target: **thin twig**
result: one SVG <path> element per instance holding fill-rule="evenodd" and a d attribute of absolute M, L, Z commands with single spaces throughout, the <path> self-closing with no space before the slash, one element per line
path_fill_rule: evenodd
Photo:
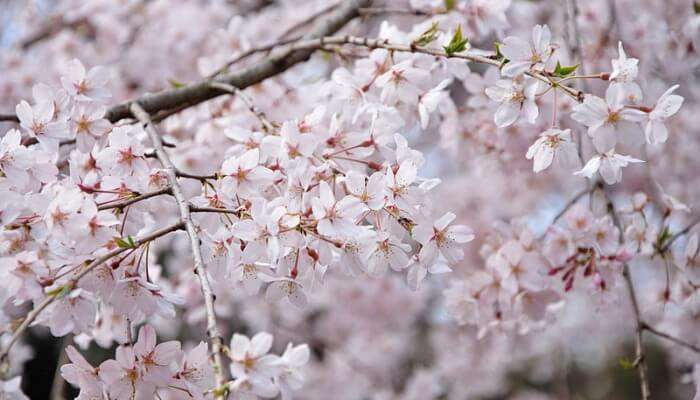
<path fill-rule="evenodd" d="M 154 197 L 166 194 L 172 194 L 170 187 L 167 187 L 156 191 L 140 194 L 129 198 L 122 201 L 113 202 L 109 202 L 102 205 L 98 206 L 98 210 L 117 209 L 122 209 L 132 204 Z"/>
<path fill-rule="evenodd" d="M 267 118 L 264 112 L 258 108 L 248 96 L 240 89 L 234 86 L 228 84 L 217 82 L 213 82 L 211 86 L 237 96 L 245 103 L 248 108 L 256 117 L 261 123 L 265 132 L 270 133 L 274 132 L 275 127 Z"/>
<path fill-rule="evenodd" d="M 200 239 L 190 215 L 190 207 L 188 201 L 185 197 L 177 178 L 177 170 L 164 149 L 161 136 L 148 113 L 137 103 L 132 103 L 131 112 L 145 127 L 147 133 L 152 142 L 157 157 L 164 168 L 180 213 L 181 220 L 189 237 L 194 263 L 194 270 L 197 276 L 204 299 L 207 322 L 207 331 L 211 344 L 211 363 L 215 375 L 217 388 L 222 389 L 216 391 L 215 398 L 224 399 L 226 394 L 225 385 L 226 379 L 221 358 L 223 345 L 222 338 L 218 328 L 214 306 L 214 294 L 204 264 L 200 246 Z"/>
<path fill-rule="evenodd" d="M 561 217 L 574 205 L 584 196 L 592 192 L 593 188 L 586 188 L 578 193 L 566 203 L 564 207 L 557 213 L 550 224 L 551 225 L 556 224 Z"/>
<path fill-rule="evenodd" d="M 304 18 L 288 28 L 280 34 L 279 38 L 282 39 L 289 35 L 291 33 L 305 26 L 306 26 L 320 17 L 330 12 L 338 7 L 342 2 L 342 1 L 330 5 Z"/>
<path fill-rule="evenodd" d="M 278 47 L 295 42 L 301 39 L 299 36 L 289 38 L 280 40 L 272 43 L 251 48 L 238 54 L 226 62 L 219 68 L 206 77 L 209 78 L 214 78 L 226 72 L 235 64 L 257 53 L 264 52 L 268 52 Z"/>
<path fill-rule="evenodd" d="M 651 396 L 649 388 L 648 371 L 643 346 L 643 334 L 645 326 L 641 314 L 637 296 L 630 272 L 629 263 L 623 263 L 623 276 L 632 308 L 635 321 L 635 356 L 634 365 L 637 370 L 640 380 L 640 385 L 642 400 L 649 400 Z M 607 210 L 619 232 L 619 241 L 622 246 L 625 242 L 624 230 L 616 211 L 610 195 L 600 183 L 597 187 L 601 189 L 607 204 Z"/>
<path fill-rule="evenodd" d="M 446 10 L 431 11 L 405 8 L 379 7 L 369 7 L 360 9 L 360 14 L 365 15 L 397 14 L 401 15 L 424 16 L 432 16 L 440 14 L 445 14 Z"/>
<path fill-rule="evenodd" d="M 89 24 L 87 17 L 82 17 L 71 19 L 56 14 L 55 16 L 49 17 L 42 25 L 39 30 L 31 34 L 25 38 L 18 44 L 23 50 L 27 50 L 34 45 L 55 35 L 64 29 L 76 29 L 83 25 Z"/>
<path fill-rule="evenodd" d="M 449 54 L 443 50 L 436 48 L 432 48 L 392 43 L 385 39 L 376 39 L 363 37 L 347 36 L 330 36 L 318 38 L 301 40 L 288 46 L 292 51 L 311 50 L 323 48 L 329 45 L 352 45 L 364 47 L 370 49 L 382 49 L 399 52 L 417 53 L 431 55 L 436 57 L 462 59 L 469 61 L 498 67 L 502 67 L 502 61 L 495 58 L 495 53 L 480 50 Z M 579 102 L 583 100 L 583 92 L 566 85 L 557 82 L 550 79 L 555 76 L 549 71 L 528 71 L 526 74 L 551 86 L 555 85 L 570 97 Z"/>
<path fill-rule="evenodd" d="M 676 240 L 685 235 L 694 227 L 700 223 L 700 215 L 692 221 L 684 228 L 671 236 L 662 247 L 658 249 L 657 254 L 662 254 L 666 252 Z"/>
<path fill-rule="evenodd" d="M 566 0 L 564 16 L 566 24 L 565 32 L 568 46 L 574 61 L 578 60 L 583 75 L 586 75 L 586 65 L 584 62 L 582 41 L 577 21 L 579 10 L 577 0 Z M 583 144 L 582 140 L 583 136 L 580 129 L 575 129 L 577 152 L 579 158 L 583 165 L 584 161 L 583 154 Z M 577 89 L 588 92 L 589 88 L 586 80 L 577 80 L 574 84 Z M 559 82 L 564 82 L 565 78 Z"/>
<path fill-rule="evenodd" d="M 642 328 L 646 331 L 672 342 L 678 345 L 693 351 L 700 354 L 700 347 L 692 344 L 669 334 L 661 331 L 648 325 L 648 324 L 644 323 Z"/>
<path fill-rule="evenodd" d="M 176 169 L 176 173 L 177 177 L 202 181 L 211 180 L 215 180 L 219 179 L 220 176 L 218 174 L 200 175 L 187 173 Z"/>
<path fill-rule="evenodd" d="M 241 214 L 241 210 L 223 208 L 209 207 L 200 207 L 190 206 L 190 211 L 193 213 L 219 213 L 239 215 Z"/>

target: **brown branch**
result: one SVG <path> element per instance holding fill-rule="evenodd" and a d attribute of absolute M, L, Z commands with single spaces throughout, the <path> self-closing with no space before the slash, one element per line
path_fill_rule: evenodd
<path fill-rule="evenodd" d="M 476 51 L 457 53 L 447 53 L 441 49 L 399 44 L 392 43 L 385 39 L 374 39 L 365 37 L 347 36 L 328 36 L 318 38 L 301 40 L 288 46 L 294 51 L 304 51 L 321 49 L 331 45 L 352 45 L 364 47 L 370 49 L 383 49 L 396 52 L 400 52 L 417 53 L 431 55 L 436 57 L 461 59 L 477 63 L 486 64 L 500 68 L 502 65 L 502 61 L 495 58 L 495 54 L 490 54 L 484 51 Z M 564 93 L 578 102 L 582 102 L 584 93 L 579 90 L 552 80 L 554 77 L 552 71 L 528 71 L 526 74 L 547 84 L 563 90 Z"/>
<path fill-rule="evenodd" d="M 229 70 L 230 67 L 239 62 L 257 53 L 270 51 L 275 48 L 295 42 L 301 39 L 299 36 L 280 40 L 276 42 L 265 45 L 254 47 L 240 53 L 234 57 L 230 59 L 214 72 L 207 76 L 207 78 L 214 78 L 223 73 Z"/>
<path fill-rule="evenodd" d="M 11 122 L 18 123 L 20 122 L 18 117 L 14 114 L 0 114 L 0 122 Z"/>
<path fill-rule="evenodd" d="M 200 239 L 190 215 L 190 207 L 177 179 L 177 170 L 165 151 L 160 134 L 152 123 L 150 115 L 143 109 L 139 103 L 132 103 L 130 108 L 131 112 L 145 127 L 147 133 L 152 142 L 157 158 L 163 166 L 179 209 L 181 220 L 189 237 L 194 261 L 194 271 L 197 276 L 204 299 L 207 322 L 207 331 L 211 344 L 210 360 L 215 374 L 217 389 L 225 388 L 226 376 L 225 378 L 221 356 L 223 345 L 223 339 L 218 329 L 214 305 L 214 294 L 204 264 L 200 246 Z M 226 389 L 216 391 L 215 397 L 221 399 L 225 398 Z"/>
<path fill-rule="evenodd" d="M 172 194 L 171 188 L 167 187 L 156 191 L 140 194 L 133 197 L 128 198 L 122 201 L 111 202 L 98 206 L 98 210 L 118 209 L 122 209 L 130 205 L 147 199 L 165 194 Z"/>
<path fill-rule="evenodd" d="M 215 213 L 232 214 L 240 216 L 242 210 L 229 209 L 225 208 L 209 207 L 200 207 L 190 206 L 190 211 L 193 213 Z"/>
<path fill-rule="evenodd" d="M 97 267 L 115 256 L 132 249 L 131 247 L 125 248 L 117 248 L 98 258 L 93 261 L 79 272 L 63 286 L 63 290 L 48 295 L 31 310 L 13 333 L 10 339 L 0 352 L 0 363 L 6 362 L 7 357 L 12 347 L 17 341 L 24 331 L 34 322 L 41 312 L 57 299 L 63 293 L 67 293 L 74 289 L 82 278 Z M 185 225 L 181 222 L 176 223 L 151 233 L 141 238 L 134 241 L 135 248 L 154 240 L 169 233 L 182 229 Z"/>
<path fill-rule="evenodd" d="M 635 354 L 634 365 L 637 370 L 640 380 L 640 387 L 642 396 L 642 400 L 649 400 L 651 396 L 649 388 L 648 371 L 643 346 L 643 334 L 645 327 L 642 317 L 635 288 L 632 280 L 628 263 L 623 263 L 623 277 L 633 311 L 635 328 Z M 625 243 L 624 230 L 616 211 L 610 195 L 600 182 L 597 187 L 601 189 L 607 204 L 607 210 L 619 232 L 619 241 L 622 246 Z"/>
<path fill-rule="evenodd" d="M 289 44 L 278 44 L 270 47 L 273 51 L 269 56 L 242 70 L 207 79 L 180 87 L 147 94 L 111 107 L 105 117 L 112 122 L 132 117 L 130 108 L 132 103 L 138 102 L 145 111 L 154 118 L 164 118 L 174 113 L 230 92 L 215 86 L 219 84 L 228 85 L 242 90 L 280 73 L 305 60 L 316 50 L 323 49 L 330 45 L 354 45 L 372 49 L 380 48 L 392 51 L 427 54 L 437 57 L 462 59 L 498 67 L 502 67 L 502 61 L 496 59 L 494 55 L 486 56 L 472 52 L 449 54 L 439 49 L 388 43 L 388 40 L 349 36 L 327 36 L 340 29 L 349 21 L 359 15 L 359 10 L 369 5 L 372 0 L 348 0 L 323 18 L 319 19 L 310 33 L 300 40 Z M 568 96 L 579 102 L 583 100 L 584 92 L 554 81 L 554 75 L 549 71 L 528 71 L 527 75 L 560 89 Z"/>
<path fill-rule="evenodd" d="M 700 354 L 700 347 L 692 344 L 669 334 L 658 330 L 652 327 L 645 323 L 643 323 L 642 329 L 647 331 L 655 335 L 665 339 L 674 343 L 680 346 L 688 349 Z"/>
<path fill-rule="evenodd" d="M 318 18 L 328 13 L 338 7 L 343 1 L 330 5 L 308 16 L 302 20 L 287 28 L 279 37 L 280 39 L 284 38 L 291 33 L 309 24 Z M 361 10 L 362 8 L 358 9 Z"/>
<path fill-rule="evenodd" d="M 439 10 L 435 11 L 423 10 L 404 8 L 380 7 L 368 7 L 366 8 L 362 8 L 359 10 L 361 15 L 370 15 L 393 14 L 405 15 L 418 16 L 434 16 L 440 14 L 445 14 L 447 10 Z"/>
<path fill-rule="evenodd" d="M 258 108 L 248 96 L 240 89 L 234 86 L 223 83 L 217 82 L 212 82 L 212 87 L 225 91 L 228 93 L 238 96 L 246 105 L 251 112 L 256 116 L 261 123 L 265 132 L 270 133 L 275 132 L 275 127 L 267 118 L 264 112 Z"/>
<path fill-rule="evenodd" d="M 218 174 L 202 175 L 193 174 L 187 173 L 176 169 L 176 173 L 177 177 L 202 181 L 211 180 L 215 180 L 219 179 L 220 176 Z"/>
<path fill-rule="evenodd" d="M 676 240 L 685 235 L 688 234 L 691 229 L 700 223 L 700 215 L 692 221 L 684 228 L 678 232 L 672 235 L 661 248 L 657 250 L 657 254 L 662 254 L 666 252 Z"/>
<path fill-rule="evenodd" d="M 133 116 L 131 110 L 131 104 L 137 102 L 150 115 L 160 111 L 169 110 L 180 107 L 184 104 L 192 106 L 227 93 L 211 86 L 212 82 L 225 83 L 241 89 L 248 87 L 285 71 L 295 65 L 308 59 L 313 52 L 313 49 L 296 49 L 283 47 L 258 62 L 243 70 L 222 75 L 214 79 L 207 79 L 178 88 L 165 90 L 155 93 L 146 94 L 138 98 L 115 105 L 108 110 L 106 118 L 113 122 Z M 308 39 L 319 38 L 332 34 L 340 29 L 348 22 L 359 15 L 359 8 L 368 6 L 372 0 L 347 0 L 326 16 L 318 20 L 309 34 L 304 37 Z"/>
<path fill-rule="evenodd" d="M 42 25 L 39 30 L 31 34 L 19 42 L 19 47 L 25 50 L 42 41 L 50 38 L 65 29 L 77 29 L 83 26 L 89 26 L 89 22 L 86 16 L 71 20 L 67 19 L 63 16 L 59 15 L 50 17 Z"/>
<path fill-rule="evenodd" d="M 556 224 L 561 217 L 574 205 L 585 195 L 590 193 L 594 190 L 595 186 L 591 188 L 587 188 L 583 190 L 578 193 L 571 199 L 566 204 L 555 216 L 549 226 Z"/>

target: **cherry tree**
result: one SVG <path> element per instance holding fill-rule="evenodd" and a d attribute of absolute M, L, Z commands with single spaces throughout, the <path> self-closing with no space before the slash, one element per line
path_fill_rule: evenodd
<path fill-rule="evenodd" d="M 558 371 L 577 363 L 588 364 L 590 377 L 609 365 L 636 371 L 640 399 L 661 398 L 649 349 L 662 349 L 679 396 L 691 396 L 700 382 L 698 323 L 698 217 L 695 212 L 698 127 L 693 122 L 700 61 L 700 6 L 689 1 L 577 0 L 526 2 L 514 0 L 269 1 L 61 1 L 46 7 L 42 2 L 8 6 L 2 36 L 0 122 L 0 398 L 24 399 L 33 350 L 26 336 L 49 334 L 59 344 L 61 355 L 51 389 L 52 398 L 64 398 L 68 383 L 80 399 L 443 398 L 562 399 L 556 390 L 527 391 L 507 378 L 515 373 L 528 383 L 555 387 L 568 379 Z M 566 389 L 585 396 L 591 388 Z"/>

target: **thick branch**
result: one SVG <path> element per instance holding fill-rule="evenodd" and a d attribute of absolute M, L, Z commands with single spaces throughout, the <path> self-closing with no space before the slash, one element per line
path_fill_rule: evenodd
<path fill-rule="evenodd" d="M 14 114 L 0 114 L 0 122 L 10 122 L 19 123 L 19 118 Z"/>
<path fill-rule="evenodd" d="M 154 126 L 148 113 L 143 109 L 139 103 L 132 103 L 131 112 L 143 124 L 153 145 L 157 157 L 164 168 L 171 187 L 172 193 L 177 203 L 179 209 L 181 220 L 189 237 L 194 261 L 194 270 L 198 278 L 204 299 L 207 319 L 207 331 L 211 344 L 211 362 L 215 375 L 217 388 L 224 387 L 226 380 L 222 366 L 221 355 L 223 346 L 221 333 L 219 333 L 214 306 L 214 294 L 205 269 L 200 247 L 200 239 L 190 215 L 190 206 L 177 179 L 177 170 L 165 151 L 161 136 Z M 216 397 L 224 399 L 226 391 L 217 391 Z"/>
<path fill-rule="evenodd" d="M 211 86 L 212 81 L 229 84 L 240 89 L 248 87 L 280 73 L 309 58 L 314 49 L 299 49 L 283 47 L 275 51 L 269 56 L 243 70 L 222 75 L 214 79 L 208 79 L 181 87 L 144 95 L 136 99 L 119 104 L 109 109 L 106 118 L 113 122 L 133 116 L 130 108 L 132 103 L 137 102 L 150 115 L 163 110 L 167 110 L 184 106 L 193 106 L 210 99 L 227 93 Z M 366 7 L 370 4 L 371 0 L 347 0 L 336 9 L 323 18 L 319 19 L 309 34 L 304 37 L 308 39 L 319 38 L 332 34 L 342 28 L 346 23 L 359 15 L 359 8 Z"/>

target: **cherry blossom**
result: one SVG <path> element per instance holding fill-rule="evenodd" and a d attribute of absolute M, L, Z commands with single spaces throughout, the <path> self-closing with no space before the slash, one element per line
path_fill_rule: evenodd
<path fill-rule="evenodd" d="M 525 78 L 520 78 L 513 80 L 500 79 L 494 86 L 486 88 L 485 93 L 491 100 L 500 103 L 494 117 L 494 121 L 498 127 L 506 127 L 515 123 L 521 114 L 524 116 L 529 123 L 534 123 L 539 115 L 539 111 L 535 101 L 535 96 L 538 89 L 538 82 Z"/>
<path fill-rule="evenodd" d="M 21 125 L 30 136 L 36 138 L 48 152 L 53 152 L 57 151 L 60 139 L 65 139 L 69 137 L 69 132 L 64 122 L 52 122 L 54 114 L 53 104 L 46 102 L 40 103 L 32 107 L 24 99 L 15 109 Z"/>
<path fill-rule="evenodd" d="M 101 101 L 109 99 L 111 96 L 109 90 L 104 87 L 108 80 L 107 71 L 102 67 L 94 67 L 86 72 L 85 68 L 79 60 L 73 59 L 71 62 L 66 76 L 61 79 L 63 87 L 69 94 L 79 100 L 92 100 Z"/>
<path fill-rule="evenodd" d="M 235 198 L 237 193 L 248 195 L 255 193 L 258 187 L 263 187 L 272 180 L 272 171 L 263 166 L 259 165 L 260 159 L 259 149 L 253 149 L 246 152 L 239 157 L 233 157 L 226 160 L 221 167 L 221 172 L 224 176 L 222 183 L 222 191 L 231 198 Z"/>
<path fill-rule="evenodd" d="M 526 159 L 534 159 L 533 166 L 533 172 L 539 172 L 548 168 L 556 156 L 560 164 L 565 166 L 572 165 L 576 162 L 577 154 L 576 144 L 572 142 L 571 133 L 569 129 L 564 130 L 556 129 L 550 129 L 540 134 L 540 137 L 530 147 L 526 155 Z"/>
<path fill-rule="evenodd" d="M 665 143 L 668 137 L 668 131 L 664 123 L 667 119 L 677 113 L 683 103 L 684 98 L 678 95 L 672 94 L 679 86 L 675 85 L 665 92 L 657 101 L 654 107 L 645 119 L 644 126 L 644 130 L 647 142 L 651 144 Z"/>
<path fill-rule="evenodd" d="M 593 157 L 584 165 L 582 169 L 574 173 L 576 175 L 581 175 L 591 179 L 599 172 L 604 181 L 608 184 L 614 184 L 622 180 L 622 168 L 626 167 L 631 163 L 641 163 L 645 161 L 625 155 L 615 153 L 614 149 L 605 153 L 599 154 Z"/>
<path fill-rule="evenodd" d="M 106 112 L 104 106 L 91 102 L 89 103 L 79 102 L 74 109 L 71 119 L 71 130 L 76 139 L 77 146 L 79 150 L 85 153 L 89 153 L 92 149 L 96 141 L 109 132 L 111 128 L 111 124 L 107 120 L 102 118 Z"/>
<path fill-rule="evenodd" d="M 550 41 L 551 39 L 551 33 L 548 26 L 536 25 L 532 31 L 532 42 L 530 43 L 516 36 L 510 36 L 505 38 L 499 48 L 501 52 L 509 61 L 502 69 L 503 76 L 514 77 L 523 73 L 533 68 L 541 67 L 547 62 L 553 51 Z"/>
<path fill-rule="evenodd" d="M 599 152 L 610 152 L 619 141 L 631 144 L 639 143 L 638 139 L 628 137 L 637 133 L 628 132 L 635 129 L 632 123 L 641 121 L 644 115 L 640 110 L 625 108 L 623 88 L 617 85 L 610 85 L 606 91 L 606 96 L 605 100 L 595 96 L 586 96 L 582 103 L 574 107 L 573 119 L 588 127 L 588 134 L 592 139 L 594 145 Z"/>
<path fill-rule="evenodd" d="M 422 223 L 414 228 L 413 234 L 416 239 L 422 246 L 420 253 L 421 258 L 425 262 L 429 263 L 441 254 L 449 263 L 455 263 L 463 258 L 463 251 L 459 245 L 473 240 L 474 236 L 470 229 L 462 225 L 450 225 L 457 216 L 448 212 L 438 219 L 431 223 L 429 222 Z"/>

